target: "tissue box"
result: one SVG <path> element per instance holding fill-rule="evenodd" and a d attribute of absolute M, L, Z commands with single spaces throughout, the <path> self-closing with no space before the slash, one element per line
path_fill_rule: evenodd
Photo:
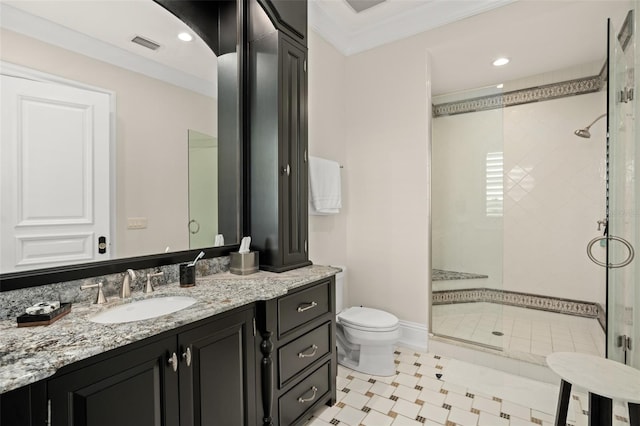
<path fill-rule="evenodd" d="M 259 263 L 259 253 L 255 251 L 246 253 L 232 252 L 230 254 L 231 263 L 230 261 L 230 272 L 234 274 L 241 275 L 246 275 L 254 273 L 258 271 Z"/>

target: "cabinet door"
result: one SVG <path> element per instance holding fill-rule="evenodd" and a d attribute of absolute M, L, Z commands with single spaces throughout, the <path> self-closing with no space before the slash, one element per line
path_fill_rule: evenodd
<path fill-rule="evenodd" d="M 281 227 L 282 243 L 281 243 L 283 265 L 303 264 L 308 261 L 307 247 L 308 225 L 308 217 L 307 124 L 307 87 L 306 64 L 306 49 L 299 47 L 288 39 L 285 35 L 280 36 L 280 105 L 280 161 L 285 171 L 281 176 L 280 193 Z"/>
<path fill-rule="evenodd" d="M 175 336 L 173 336 L 84 367 L 49 381 L 48 390 L 51 403 L 51 413 L 52 425 L 95 426 L 151 426 L 174 425 L 178 423 L 178 384 L 177 375 L 167 362 L 175 347 Z"/>
<path fill-rule="evenodd" d="M 255 399 L 252 395 L 254 388 L 253 366 L 247 362 L 252 358 L 253 350 L 249 343 L 252 329 L 253 311 L 249 310 L 233 314 L 224 318 L 213 321 L 179 335 L 179 347 L 182 354 L 180 369 L 180 424 L 184 426 L 247 425 L 255 423 L 253 416 Z"/>

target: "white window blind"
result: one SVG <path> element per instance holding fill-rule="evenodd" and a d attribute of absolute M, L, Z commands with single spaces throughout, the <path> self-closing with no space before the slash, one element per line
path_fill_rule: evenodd
<path fill-rule="evenodd" d="M 487 217 L 503 217 L 503 176 L 504 172 L 503 167 L 503 152 L 489 152 L 486 156 L 486 213 Z"/>

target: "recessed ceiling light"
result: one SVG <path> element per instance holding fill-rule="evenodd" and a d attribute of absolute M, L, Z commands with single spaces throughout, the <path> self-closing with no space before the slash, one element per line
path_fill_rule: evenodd
<path fill-rule="evenodd" d="M 178 34 L 178 38 L 183 41 L 188 42 L 192 40 L 193 38 L 194 37 L 190 34 L 186 32 L 182 32 Z"/>
<path fill-rule="evenodd" d="M 509 59 L 505 57 L 502 57 L 495 60 L 494 60 L 492 64 L 495 66 L 501 66 L 506 65 L 510 61 Z"/>
<path fill-rule="evenodd" d="M 498 84 L 496 87 L 496 88 L 501 89 L 505 86 L 501 83 L 502 84 Z"/>

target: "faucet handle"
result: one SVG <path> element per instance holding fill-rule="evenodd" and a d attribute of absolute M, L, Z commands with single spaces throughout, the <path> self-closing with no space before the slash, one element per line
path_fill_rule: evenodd
<path fill-rule="evenodd" d="M 161 271 L 159 272 L 151 274 L 149 272 L 147 275 L 147 282 L 146 286 L 144 290 L 144 293 L 149 293 L 154 291 L 155 290 L 151 282 L 151 278 L 164 275 L 164 272 Z"/>
<path fill-rule="evenodd" d="M 107 300 L 103 292 L 103 283 L 102 281 L 96 284 L 84 285 L 79 288 L 83 290 L 91 288 L 98 288 L 98 291 L 96 299 L 95 304 L 103 304 L 107 302 Z"/>

